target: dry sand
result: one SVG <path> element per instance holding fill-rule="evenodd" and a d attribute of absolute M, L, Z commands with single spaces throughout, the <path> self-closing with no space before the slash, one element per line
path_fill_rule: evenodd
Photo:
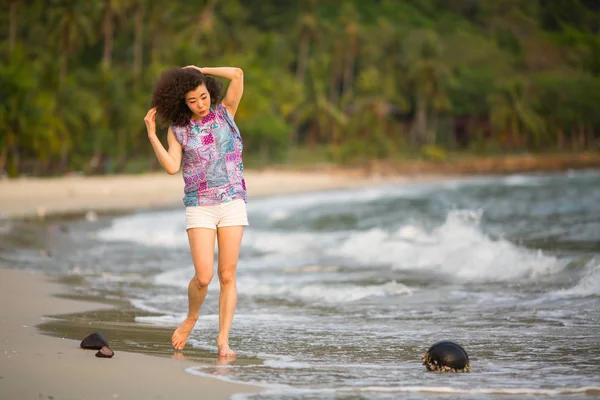
<path fill-rule="evenodd" d="M 199 377 L 185 373 L 183 369 L 199 364 L 186 360 L 178 360 L 117 351 L 112 359 L 95 358 L 95 350 L 83 350 L 79 348 L 79 341 L 55 338 L 39 334 L 36 327 L 51 315 L 80 312 L 108 307 L 100 304 L 63 299 L 53 296 L 65 291 L 60 285 L 41 275 L 33 275 L 26 272 L 0 268 L 0 399 L 6 400 L 75 399 L 227 399 L 234 393 L 259 391 L 256 386 L 229 383 L 215 379 Z"/>
<path fill-rule="evenodd" d="M 183 207 L 183 180 L 180 174 L 171 176 L 165 173 L 150 173 L 152 174 L 87 177 L 67 177 L 43 179 L 37 178 L 25 178 L 13 180 L 0 180 L 0 216 L 11 217 L 44 217 L 49 215 L 94 212 L 117 212 L 161 207 Z M 410 180 L 406 177 L 384 178 L 367 178 L 349 174 L 334 174 L 323 172 L 245 171 L 249 199 L 268 195 L 356 187 L 362 185 L 375 185 L 385 182 Z"/>

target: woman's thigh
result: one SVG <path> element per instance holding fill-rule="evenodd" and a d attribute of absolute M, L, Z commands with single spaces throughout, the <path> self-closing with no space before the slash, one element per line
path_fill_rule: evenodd
<path fill-rule="evenodd" d="M 242 240 L 244 230 L 245 226 L 228 226 L 218 228 L 217 234 L 218 238 L 218 269 L 220 277 L 224 274 L 230 276 L 235 273 L 236 266 L 238 261 Z"/>
<path fill-rule="evenodd" d="M 216 235 L 216 230 L 207 228 L 192 228 L 187 230 L 191 253 L 196 275 L 200 279 L 204 278 L 210 280 L 212 277 L 214 269 L 214 251 Z"/>

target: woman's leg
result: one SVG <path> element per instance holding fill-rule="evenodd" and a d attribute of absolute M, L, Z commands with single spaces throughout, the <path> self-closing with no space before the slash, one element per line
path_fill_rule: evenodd
<path fill-rule="evenodd" d="M 199 311 L 207 293 L 208 286 L 212 279 L 214 272 L 214 251 L 216 232 L 214 229 L 204 228 L 192 228 L 187 230 L 191 253 L 195 271 L 195 275 L 188 284 L 188 314 L 186 318 L 175 331 L 172 336 L 172 341 L 173 347 L 177 350 L 183 349 L 190 334 L 198 318 Z"/>
<path fill-rule="evenodd" d="M 242 241 L 244 226 L 228 226 L 218 228 L 217 236 L 218 240 L 218 275 L 220 283 L 219 312 L 219 334 L 217 340 L 217 344 L 220 357 L 236 356 L 235 354 L 229 347 L 228 340 L 237 301 L 236 273 L 236 269 Z"/>

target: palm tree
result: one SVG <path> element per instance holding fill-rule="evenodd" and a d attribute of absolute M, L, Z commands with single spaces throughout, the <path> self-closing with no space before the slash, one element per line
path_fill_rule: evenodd
<path fill-rule="evenodd" d="M 437 34 L 428 30 L 418 30 L 409 35 L 405 42 L 408 65 L 408 75 L 416 94 L 416 112 L 413 130 L 413 144 L 424 144 L 430 141 L 433 137 L 428 138 L 429 130 L 428 124 L 429 114 L 448 108 L 449 104 L 445 89 L 445 81 L 450 77 L 450 72 L 444 63 L 440 61 L 441 47 Z M 431 131 L 435 132 L 435 125 Z"/>
<path fill-rule="evenodd" d="M 144 18 L 147 4 L 147 0 L 135 0 L 134 7 L 134 41 L 133 45 L 134 49 L 133 72 L 136 87 L 138 87 L 142 70 L 143 54 L 144 32 Z"/>
<path fill-rule="evenodd" d="M 295 76 L 296 85 L 303 90 L 304 86 L 311 41 L 317 40 L 319 33 L 319 24 L 315 14 L 315 0 L 310 0 L 302 4 L 304 8 L 298 20 L 297 29 L 300 40 L 298 51 Z M 292 146 L 296 145 L 298 140 L 298 131 L 300 120 L 296 112 L 292 112 L 292 117 L 290 133 L 289 145 Z"/>
<path fill-rule="evenodd" d="M 17 10 L 20 5 L 21 0 L 8 0 L 9 12 L 9 54 L 12 54 L 15 48 L 17 36 Z"/>
<path fill-rule="evenodd" d="M 355 63 L 359 46 L 360 32 L 361 34 L 360 16 L 353 4 L 345 1 L 340 14 L 339 21 L 343 28 L 342 32 L 344 39 L 343 83 L 342 90 L 342 97 L 347 98 L 351 96 L 353 87 Z"/>
<path fill-rule="evenodd" d="M 71 4 L 67 5 L 61 2 L 48 7 L 51 31 L 50 38 L 52 42 L 58 44 L 59 61 L 60 65 L 59 82 L 64 83 L 68 70 L 68 65 L 69 59 L 74 52 L 80 49 L 86 44 L 90 43 L 94 37 L 93 32 L 92 21 L 89 15 L 88 2 L 81 0 L 77 0 Z"/>
<path fill-rule="evenodd" d="M 103 4 L 104 14 L 102 28 L 103 26 L 103 38 L 104 42 L 102 59 L 101 63 L 103 68 L 110 69 L 112 62 L 112 58 L 114 34 L 114 18 L 120 15 L 127 7 L 132 0 L 104 0 Z"/>
<path fill-rule="evenodd" d="M 513 149 L 523 146 L 525 143 L 522 135 L 529 135 L 536 141 L 540 139 L 546 132 L 546 125 L 544 119 L 537 113 L 528 100 L 525 92 L 526 86 L 524 81 L 518 79 L 504 82 L 500 84 L 495 93 L 491 95 L 489 101 L 492 126 L 499 136 L 499 141 L 506 146 Z"/>
<path fill-rule="evenodd" d="M 3 100 L 0 104 L 0 146 L 0 172 L 6 168 L 9 176 L 19 176 L 21 164 L 21 156 L 23 152 L 32 154 L 35 160 L 48 160 L 58 152 L 60 137 L 63 133 L 60 120 L 54 112 L 56 100 L 52 94 L 40 88 L 41 84 L 39 78 L 41 70 L 40 65 L 27 59 L 22 48 L 17 46 L 8 64 L 0 64 L 0 96 Z"/>

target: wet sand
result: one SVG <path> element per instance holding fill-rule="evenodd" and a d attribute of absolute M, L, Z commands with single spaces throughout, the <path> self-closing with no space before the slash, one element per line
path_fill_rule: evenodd
<path fill-rule="evenodd" d="M 154 399 L 226 399 L 235 393 L 259 391 L 255 386 L 229 383 L 215 379 L 193 376 L 183 371 L 187 368 L 199 364 L 186 360 L 179 360 L 118 351 L 112 359 L 96 358 L 94 350 L 83 350 L 79 348 L 80 341 L 50 337 L 38 333 L 37 325 L 51 319 L 51 315 L 83 312 L 94 309 L 107 309 L 107 305 L 66 299 L 55 296 L 65 292 L 65 288 L 45 276 L 7 269 L 0 269 L 0 398 L 5 399 Z"/>

